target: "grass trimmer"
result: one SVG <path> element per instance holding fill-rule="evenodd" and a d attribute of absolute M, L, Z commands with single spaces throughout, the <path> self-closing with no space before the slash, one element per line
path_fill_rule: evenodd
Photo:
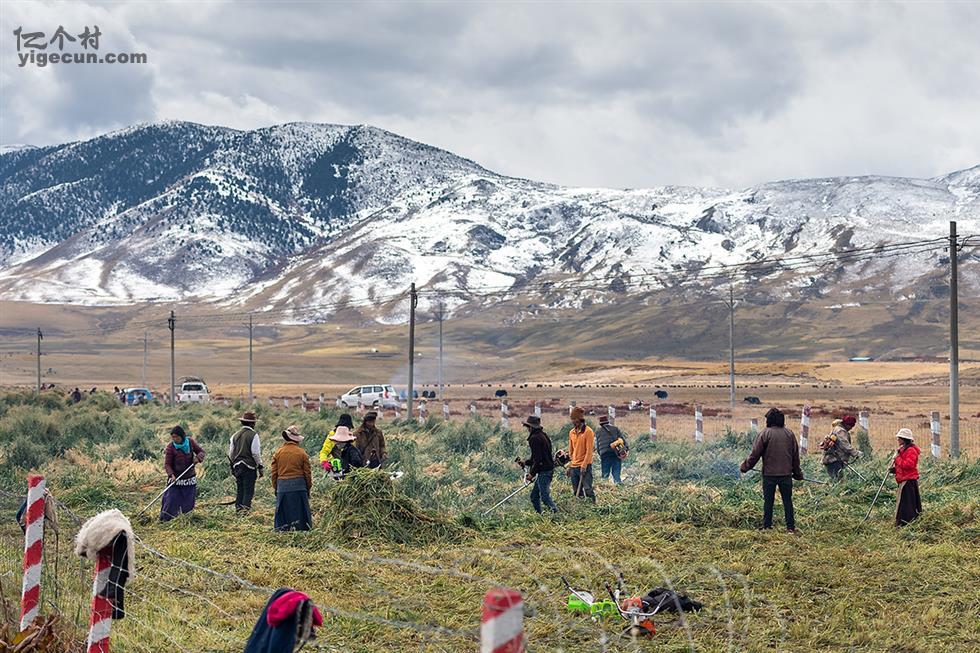
<path fill-rule="evenodd" d="M 197 463 L 193 463 L 185 469 L 182 473 L 164 488 L 158 495 L 133 517 L 134 520 L 141 516 L 159 500 L 164 494 L 187 474 L 190 470 L 194 469 Z"/>
<path fill-rule="evenodd" d="M 882 481 L 877 491 L 870 507 L 864 519 L 860 522 L 859 526 L 866 522 L 870 517 L 872 510 L 878 499 L 888 478 L 888 468 L 890 468 L 895 458 L 895 454 L 893 454 L 889 460 L 886 467 L 886 472 L 883 476 Z"/>

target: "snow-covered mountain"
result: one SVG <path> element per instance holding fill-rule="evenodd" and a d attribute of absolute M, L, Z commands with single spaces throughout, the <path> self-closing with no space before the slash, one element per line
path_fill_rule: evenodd
<path fill-rule="evenodd" d="M 372 127 L 295 123 L 246 132 L 177 121 L 132 127 L 86 141 L 55 146 L 7 148 L 0 153 L 0 299 L 50 303 L 127 304 L 148 301 L 210 301 L 229 306 L 271 307 L 330 306 L 339 301 L 377 302 L 379 319 L 401 320 L 405 303 L 381 304 L 413 282 L 445 291 L 451 304 L 463 304 L 492 289 L 534 296 L 540 305 L 573 305 L 675 285 L 717 265 L 944 236 L 953 217 L 964 234 L 980 234 L 980 166 L 928 180 L 869 176 L 774 182 L 736 191 L 682 187 L 625 190 L 563 187 L 499 175 L 456 155 Z M 936 274 L 942 251 L 902 258 L 867 262 L 837 270 L 832 283 L 841 287 L 869 287 L 910 294 Z M 796 293 L 802 288 L 826 289 L 826 278 L 781 278 L 772 293 Z M 965 285 L 977 287 L 977 268 L 967 265 Z"/>

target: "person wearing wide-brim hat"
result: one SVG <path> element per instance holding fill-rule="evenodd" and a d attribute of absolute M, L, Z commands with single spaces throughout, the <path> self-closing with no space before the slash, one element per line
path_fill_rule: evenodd
<path fill-rule="evenodd" d="M 554 460 L 551 440 L 543 429 L 540 417 L 532 414 L 522 424 L 529 429 L 528 443 L 531 455 L 524 463 L 526 471 L 526 479 L 534 483 L 530 495 L 530 500 L 536 512 L 542 513 L 542 503 L 550 509 L 553 513 L 559 511 L 550 494 L 550 487 L 553 481 L 554 467 Z"/>
<path fill-rule="evenodd" d="M 284 442 L 273 456 L 270 471 L 271 482 L 276 493 L 276 507 L 274 523 L 276 530 L 310 530 L 312 526 L 312 517 L 309 502 L 309 492 L 312 486 L 312 478 L 309 455 L 300 445 L 304 438 L 296 425 L 290 425 L 282 434 Z"/>
<path fill-rule="evenodd" d="M 340 460 L 340 473 L 347 474 L 354 468 L 359 468 L 364 466 L 364 462 L 359 449 L 354 444 L 355 438 L 350 429 L 344 425 L 339 425 L 328 438 L 334 445 L 331 454 L 331 458 Z"/>
<path fill-rule="evenodd" d="M 373 410 L 365 414 L 361 425 L 354 431 L 355 441 L 367 468 L 381 467 L 387 458 L 387 451 L 383 433 L 376 425 L 377 413 Z"/>
<path fill-rule="evenodd" d="M 832 422 L 832 431 L 823 441 L 820 446 L 823 452 L 823 463 L 831 480 L 838 480 L 842 478 L 844 468 L 849 464 L 851 460 L 863 456 L 862 452 L 853 446 L 850 439 L 850 432 L 856 424 L 856 418 L 852 415 L 845 415 L 844 417 Z"/>
<path fill-rule="evenodd" d="M 240 416 L 241 428 L 232 435 L 229 442 L 228 457 L 236 484 L 236 498 L 235 502 L 236 512 L 242 513 L 250 511 L 255 489 L 256 480 L 264 475 L 262 460 L 260 436 L 256 430 L 257 416 L 253 411 L 246 411 Z"/>
<path fill-rule="evenodd" d="M 917 465 L 920 452 L 919 448 L 914 444 L 914 436 L 911 430 L 907 428 L 901 428 L 896 435 L 899 445 L 890 472 L 894 474 L 898 484 L 897 495 L 896 522 L 897 526 L 905 525 L 916 519 L 922 513 L 922 507 L 918 484 L 919 474 Z"/>
<path fill-rule="evenodd" d="M 332 440 L 331 438 L 339 427 L 345 427 L 352 432 L 354 428 L 352 418 L 350 414 L 345 413 L 341 414 L 334 429 L 331 429 L 325 437 L 318 455 L 318 459 L 323 469 L 329 472 L 331 469 L 331 460 L 336 441 Z"/>

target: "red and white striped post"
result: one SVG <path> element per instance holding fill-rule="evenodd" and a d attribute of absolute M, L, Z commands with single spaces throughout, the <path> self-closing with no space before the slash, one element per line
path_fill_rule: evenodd
<path fill-rule="evenodd" d="M 111 556 L 112 546 L 101 549 L 98 553 L 94 575 L 92 595 L 92 602 L 89 633 L 87 643 L 87 653 L 110 653 L 110 632 L 112 620 L 113 608 L 111 601 L 105 596 L 112 564 Z"/>
<path fill-rule="evenodd" d="M 940 440 L 941 430 L 940 413 L 934 410 L 931 414 L 931 435 L 932 433 L 931 450 L 932 456 L 937 459 L 940 458 L 941 453 Z"/>
<path fill-rule="evenodd" d="M 811 409 L 809 404 L 805 404 L 802 411 L 801 422 L 800 453 L 804 455 L 808 453 L 809 434 L 810 426 L 810 419 Z"/>
<path fill-rule="evenodd" d="M 45 481 L 42 475 L 29 475 L 28 482 L 27 507 L 25 514 L 25 543 L 23 567 L 22 601 L 21 610 L 20 631 L 26 630 L 38 615 L 43 561 L 43 546 L 45 503 Z"/>
<path fill-rule="evenodd" d="M 502 588 L 496 588 L 487 592 L 484 598 L 480 632 L 480 653 L 525 653 L 527 645 L 527 639 L 524 632 L 523 619 L 524 613 L 522 597 L 519 591 Z"/>
<path fill-rule="evenodd" d="M 704 439 L 703 430 L 703 413 L 701 405 L 695 405 L 695 442 L 702 443 Z"/>
<path fill-rule="evenodd" d="M 649 410 L 650 427 L 649 428 L 650 437 L 651 441 L 657 441 L 657 411 L 653 406 Z"/>

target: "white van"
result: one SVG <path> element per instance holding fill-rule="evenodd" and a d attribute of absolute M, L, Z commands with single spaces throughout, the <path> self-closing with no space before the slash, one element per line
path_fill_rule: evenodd
<path fill-rule="evenodd" d="M 389 408 L 395 408 L 401 406 L 397 393 L 391 385 L 366 385 L 353 388 L 341 396 L 340 400 L 342 408 L 356 407 L 360 403 L 366 406 L 376 408 L 380 407 Z"/>

